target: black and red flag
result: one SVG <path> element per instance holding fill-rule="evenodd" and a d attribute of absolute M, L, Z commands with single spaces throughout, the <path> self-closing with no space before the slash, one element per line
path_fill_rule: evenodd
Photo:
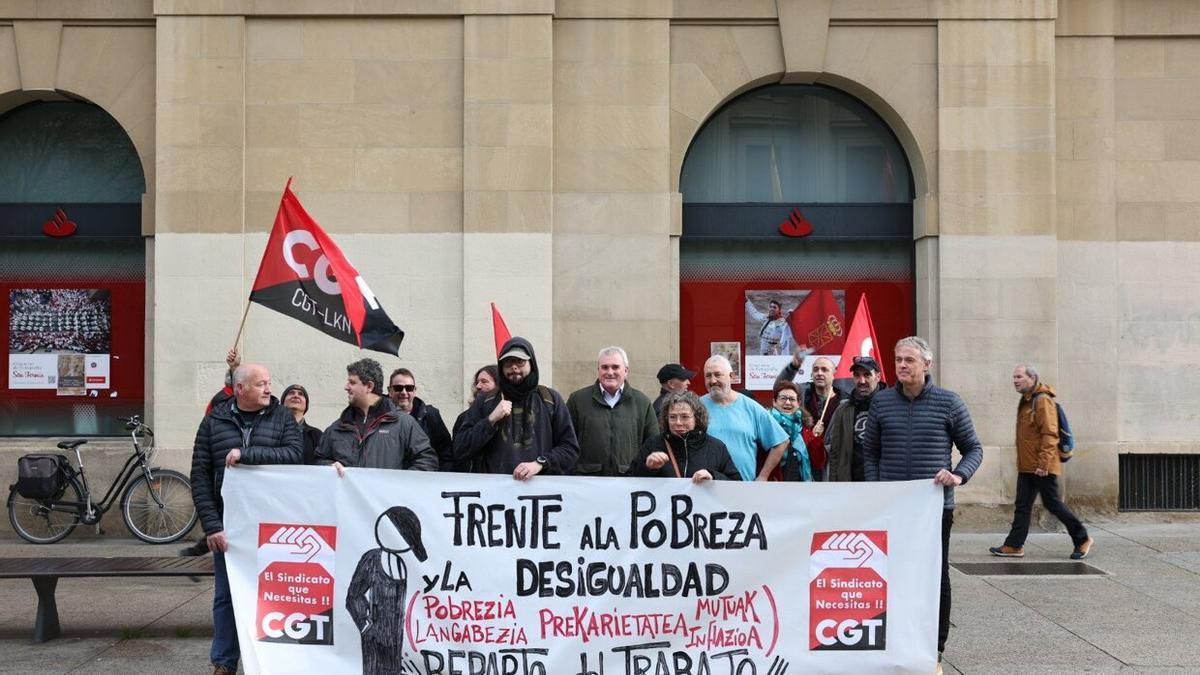
<path fill-rule="evenodd" d="M 301 321 L 329 335 L 362 348 L 396 355 L 405 334 L 389 318 L 366 283 L 339 248 L 304 209 L 290 188 L 290 178 L 284 191 L 271 234 L 249 300 Z"/>

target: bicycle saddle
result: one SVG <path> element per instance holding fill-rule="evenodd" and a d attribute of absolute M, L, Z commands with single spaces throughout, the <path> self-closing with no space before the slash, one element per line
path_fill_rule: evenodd
<path fill-rule="evenodd" d="M 57 444 L 58 448 L 66 450 L 71 450 L 81 445 L 88 443 L 88 440 L 77 439 L 76 440 L 66 441 L 62 441 Z"/>

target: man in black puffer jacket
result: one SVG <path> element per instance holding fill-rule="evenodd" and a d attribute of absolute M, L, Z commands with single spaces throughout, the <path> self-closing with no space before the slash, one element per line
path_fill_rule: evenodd
<path fill-rule="evenodd" d="M 889 481 L 929 479 L 944 487 L 944 506 L 942 520 L 942 549 L 938 639 L 939 664 L 937 672 L 941 672 L 940 660 L 948 635 L 951 604 L 951 592 L 948 571 L 948 552 L 954 505 L 954 487 L 968 481 L 981 464 L 983 453 L 966 405 L 956 393 L 933 385 L 928 374 L 933 355 L 925 339 L 913 336 L 901 339 L 895 346 L 897 387 L 880 391 L 873 396 L 863 440 L 864 472 L 867 481 Z M 961 458 L 957 466 L 952 466 L 952 446 L 959 448 Z"/>
<path fill-rule="evenodd" d="M 194 503 L 214 557 L 214 598 L 213 609 L 214 635 L 210 656 L 215 672 L 236 672 L 240 655 L 231 598 L 223 553 L 227 550 L 223 521 L 222 483 L 225 470 L 239 465 L 300 464 L 303 459 L 303 441 L 299 427 L 290 413 L 270 392 L 270 376 L 266 367 L 256 364 L 243 364 L 234 371 L 233 380 L 234 396 L 232 400 L 220 403 L 202 420 L 195 438 L 190 479 Z"/>

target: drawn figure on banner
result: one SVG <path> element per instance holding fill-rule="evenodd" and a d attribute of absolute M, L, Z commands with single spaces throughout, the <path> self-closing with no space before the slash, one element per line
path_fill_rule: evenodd
<path fill-rule="evenodd" d="M 394 506 L 380 514 L 375 523 L 375 538 L 380 547 L 365 552 L 358 562 L 347 593 L 346 608 L 360 632 L 362 659 L 362 672 L 366 675 L 398 675 L 409 671 L 403 664 L 404 631 L 409 577 L 407 567 L 401 554 L 410 552 L 422 563 L 428 558 L 421 539 L 421 526 L 418 516 L 408 507 Z"/>

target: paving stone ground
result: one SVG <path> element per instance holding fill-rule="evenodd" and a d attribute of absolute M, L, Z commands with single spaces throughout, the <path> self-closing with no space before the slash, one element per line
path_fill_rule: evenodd
<path fill-rule="evenodd" d="M 1108 574 L 1091 577 L 1011 576 L 971 576 L 951 571 L 954 589 L 953 626 L 945 657 L 946 672 L 974 675 L 1109 673 L 1200 674 L 1200 514 L 1147 515 L 1138 513 L 1087 524 L 1097 544 L 1087 561 Z M 29 580 L 0 580 L 0 673 L 47 674 L 72 673 L 208 673 L 207 656 L 210 637 L 211 580 L 164 579 L 64 579 L 59 582 L 58 599 L 63 635 L 48 643 L 34 644 L 31 639 L 36 598 Z M 172 554 L 178 546 L 152 547 L 133 540 L 94 538 L 36 547 L 12 538 L 0 539 L 0 557 L 53 556 L 139 556 Z M 986 548 L 1002 543 L 1003 533 L 993 526 L 956 526 L 951 549 L 951 562 L 994 562 Z M 1064 532 L 1040 532 L 1030 535 L 1025 562 L 1066 560 L 1071 544 Z"/>

